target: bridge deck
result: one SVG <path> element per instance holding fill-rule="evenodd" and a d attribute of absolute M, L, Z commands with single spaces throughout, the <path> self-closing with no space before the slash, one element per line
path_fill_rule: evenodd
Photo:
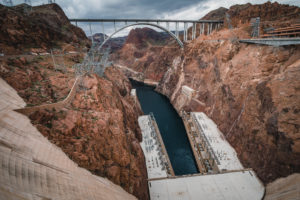
<path fill-rule="evenodd" d="M 77 18 L 79 19 L 72 18 L 74 19 L 68 19 L 72 22 L 155 22 L 153 23 L 162 22 L 179 22 L 196 23 L 223 23 L 223 21 L 221 20 L 180 20 L 162 19 L 83 19 Z"/>

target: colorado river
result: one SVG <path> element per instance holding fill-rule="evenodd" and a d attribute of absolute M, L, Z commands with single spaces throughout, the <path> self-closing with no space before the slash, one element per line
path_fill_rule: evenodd
<path fill-rule="evenodd" d="M 176 175 L 193 174 L 198 172 L 191 148 L 187 137 L 183 122 L 169 101 L 166 97 L 154 91 L 154 88 L 131 80 L 132 86 L 137 90 L 137 96 L 141 105 L 142 109 L 145 114 L 153 113 L 157 123 L 165 145 L 167 151 L 173 168 Z"/>

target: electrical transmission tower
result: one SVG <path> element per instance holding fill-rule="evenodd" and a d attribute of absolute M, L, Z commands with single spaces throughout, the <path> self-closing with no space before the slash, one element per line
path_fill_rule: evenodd
<path fill-rule="evenodd" d="M 58 70 L 64 73 L 65 71 L 66 73 L 66 67 L 64 61 L 64 55 L 62 51 L 60 50 L 53 49 L 55 50 L 50 49 L 52 50 L 50 51 L 54 67 L 54 68 L 57 72 Z"/>
<path fill-rule="evenodd" d="M 6 6 L 8 6 L 12 7 L 13 5 L 13 4 L 12 0 L 3 0 L 3 4 Z"/>
<path fill-rule="evenodd" d="M 103 76 L 105 69 L 105 68 L 111 64 L 112 63 L 108 62 L 110 51 L 110 47 L 107 48 L 101 51 L 98 50 L 98 48 L 99 44 L 95 43 L 94 43 L 89 51 L 86 55 L 82 63 L 76 64 L 72 67 L 75 69 L 75 75 L 77 76 L 81 76 L 85 74 L 88 74 L 95 73 L 101 77 Z"/>

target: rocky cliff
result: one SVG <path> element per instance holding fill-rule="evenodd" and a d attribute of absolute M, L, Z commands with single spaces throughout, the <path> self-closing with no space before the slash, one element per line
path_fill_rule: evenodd
<path fill-rule="evenodd" d="M 106 177 L 140 199 L 148 199 L 147 175 L 143 153 L 139 143 L 141 139 L 141 134 L 137 121 L 138 115 L 142 113 L 139 107 L 130 95 L 131 86 L 127 78 L 118 69 L 111 67 L 106 70 L 105 77 L 100 77 L 94 74 L 86 75 L 79 84 L 79 88 L 70 104 L 61 110 L 49 109 L 34 112 L 29 115 L 32 122 L 45 137 L 64 151 L 74 162 L 98 176 Z M 82 61 L 84 56 L 80 51 L 90 43 L 81 29 L 71 25 L 59 6 L 54 4 L 36 7 L 29 14 L 23 13 L 24 9 L 1 7 L 0 21 L 1 25 L 0 36 L 5 39 L 0 42 L 1 47 L 5 54 L 0 60 L 0 75 L 7 83 L 13 87 L 24 100 L 28 107 L 42 104 L 58 102 L 66 98 L 75 80 L 75 71 L 71 66 Z M 53 59 L 47 52 L 55 48 Z M 30 55 L 23 55 L 29 52 L 34 52 Z"/>
<path fill-rule="evenodd" d="M 149 28 L 137 28 L 132 30 L 131 30 L 129 34 L 125 43 L 121 49 L 111 55 L 110 59 L 114 62 L 122 66 L 128 66 L 137 72 L 142 72 L 148 78 L 155 80 L 160 80 L 165 72 L 166 64 L 171 62 L 175 55 L 179 53 L 180 51 L 175 41 L 170 40 L 170 37 L 163 34 L 155 31 Z M 159 57 L 161 59 L 156 59 Z"/>
<path fill-rule="evenodd" d="M 141 136 L 140 130 L 137 123 L 137 119 L 141 112 L 138 106 L 134 103 L 134 99 L 130 95 L 130 84 L 127 78 L 118 70 L 114 68 L 108 68 L 106 72 L 107 79 L 98 77 L 97 75 L 86 76 L 83 80 L 80 86 L 81 90 L 77 91 L 74 99 L 70 105 L 58 112 L 54 110 L 42 111 L 36 112 L 30 115 L 33 123 L 39 130 L 44 135 L 52 142 L 61 148 L 67 155 L 81 167 L 85 168 L 99 176 L 106 177 L 140 199 L 148 199 L 145 162 L 143 153 L 139 143 Z"/>
<path fill-rule="evenodd" d="M 24 10 L 25 4 L 13 7 L 7 7 L 0 4 L 0 39 L 1 37 L 0 46 L 0 53 L 9 54 L 17 54 L 30 52 L 35 50 L 44 51 L 50 50 L 50 48 L 58 48 L 67 44 L 72 44 L 72 46 L 83 47 L 90 43 L 85 34 L 81 29 L 71 24 L 61 8 L 56 4 L 49 4 L 35 7 L 34 6 L 30 12 L 30 8 Z"/>
<path fill-rule="evenodd" d="M 105 178 L 93 175 L 85 169 L 80 167 L 73 161 L 59 148 L 44 137 L 32 124 L 28 117 L 13 110 L 22 108 L 27 104 L 18 95 L 16 91 L 11 87 L 0 77 L 0 129 L 0 159 L 1 163 L 0 174 L 0 200 L 9 200 L 55 199 L 68 200 L 81 199 L 96 200 L 122 200 L 137 199 L 119 186 L 113 183 Z"/>
<path fill-rule="evenodd" d="M 271 183 L 269 183 L 266 187 L 266 191 L 265 195 L 264 200 L 279 199 L 277 200 L 295 199 L 299 199 L 299 190 L 300 176 L 299 172 L 284 178 L 280 178 Z"/>
<path fill-rule="evenodd" d="M 118 62 L 137 71 L 144 71 L 145 77 L 161 82 L 157 90 L 168 97 L 178 112 L 182 110 L 189 111 L 203 111 L 218 124 L 220 129 L 237 152 L 240 159 L 244 166 L 253 168 L 265 184 L 279 177 L 283 177 L 299 171 L 300 165 L 299 121 L 300 117 L 299 109 L 300 95 L 299 91 L 300 61 L 300 46 L 276 47 L 242 44 L 238 42 L 238 38 L 246 38 L 250 36 L 248 28 L 250 18 L 260 16 L 262 20 L 268 20 L 276 24 L 281 24 L 281 19 L 286 19 L 289 23 L 297 21 L 299 13 L 297 7 L 282 5 L 275 3 L 267 3 L 260 5 L 240 5 L 231 7 L 227 12 L 231 14 L 232 24 L 238 28 L 231 30 L 225 28 L 208 36 L 202 35 L 190 43 L 185 44 L 184 52 L 176 51 L 166 47 L 155 53 L 142 54 L 139 59 L 133 56 L 145 51 L 138 49 L 133 45 L 125 44 L 124 48 L 129 54 L 126 59 L 125 51 L 118 52 L 120 56 Z M 196 91 L 192 97 L 188 97 L 180 90 L 184 84 Z M 277 10 L 283 15 L 281 16 L 273 13 Z M 242 12 L 238 14 L 237 10 L 242 8 Z M 147 52 L 152 52 L 150 47 Z"/>

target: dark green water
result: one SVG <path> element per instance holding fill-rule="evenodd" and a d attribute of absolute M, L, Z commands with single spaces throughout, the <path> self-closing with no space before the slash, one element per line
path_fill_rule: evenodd
<path fill-rule="evenodd" d="M 198 172 L 191 148 L 187 137 L 183 122 L 169 101 L 166 97 L 154 91 L 154 88 L 135 81 L 131 81 L 132 85 L 137 91 L 137 95 L 141 105 L 142 109 L 145 114 L 153 113 L 157 123 L 165 145 L 173 168 L 176 175 L 181 175 L 198 173 Z"/>

